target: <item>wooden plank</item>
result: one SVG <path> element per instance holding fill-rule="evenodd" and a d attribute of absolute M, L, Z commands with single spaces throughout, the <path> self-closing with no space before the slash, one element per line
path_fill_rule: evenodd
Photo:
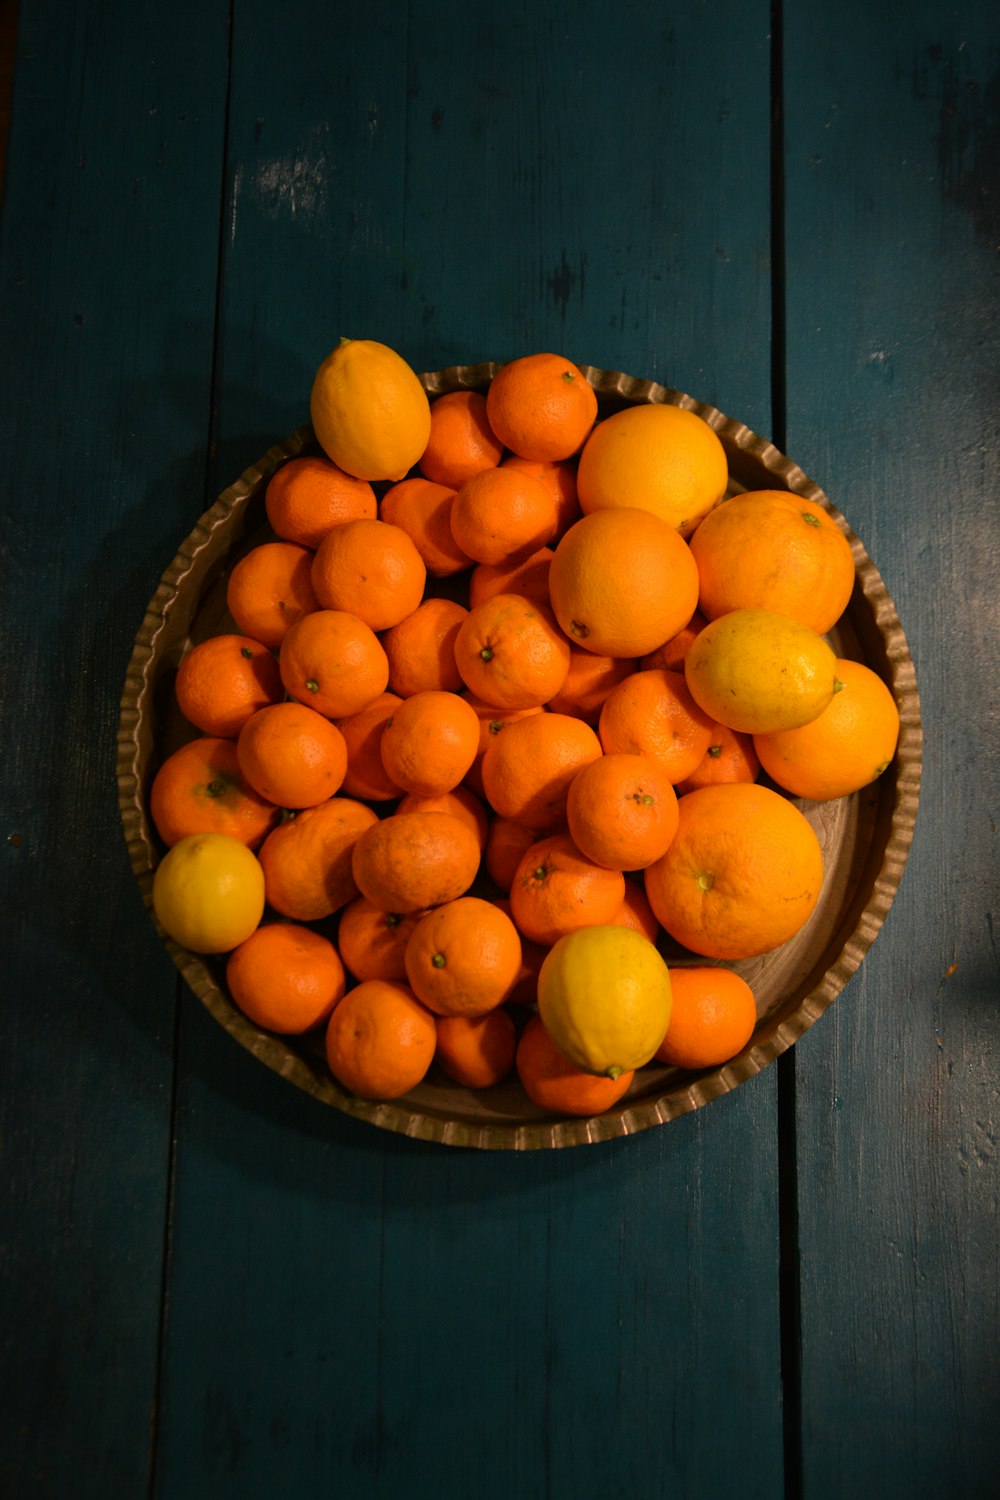
<path fill-rule="evenodd" d="M 3 693 L 6 727 L 0 762 L 5 821 L 0 842 L 6 990 L 0 1050 L 0 1122 L 5 1150 L 0 1256 L 4 1333 L 0 1375 L 0 1470 L 7 1495 L 142 1495 L 147 1486 L 157 1373 L 163 1241 L 167 1207 L 175 986 L 128 869 L 113 780 L 117 704 L 133 637 L 156 580 L 204 487 L 205 416 L 211 356 L 226 55 L 225 18 L 200 6 L 47 4 L 22 0 L 0 258 L 0 325 L 8 384 L 2 422 Z"/>
<path fill-rule="evenodd" d="M 630 1487 L 702 1497 L 728 1493 L 737 1472 L 743 1494 L 773 1496 L 781 1487 L 775 1070 L 697 1115 L 632 1140 L 535 1156 L 466 1152 L 412 1143 L 344 1119 L 301 1095 L 249 1058 L 185 996 L 171 1272 L 156 1493 L 253 1497 L 334 1489 L 345 1498 L 418 1493 L 586 1497 Z M 220 370 L 218 487 L 304 418 L 311 372 L 341 332 L 386 339 L 419 369 L 561 344 L 574 356 L 687 386 L 768 430 L 768 94 L 766 5 L 739 6 L 723 38 L 709 9 L 627 5 L 613 29 L 597 4 L 455 11 L 439 4 L 331 7 L 302 1 L 291 15 L 246 2 L 234 11 L 232 109 Z M 719 182 L 737 171 L 746 192 L 736 213 Z"/>
<path fill-rule="evenodd" d="M 832 42 L 833 7 L 787 8 L 785 41 L 789 443 L 801 463 L 847 514 L 879 566 L 899 609 L 916 662 L 926 735 L 925 778 L 916 842 L 896 906 L 856 981 L 797 1051 L 805 1494 L 821 1496 L 860 1492 L 919 1497 L 991 1494 L 995 1484 L 998 1297 L 996 1155 L 997 954 L 989 902 L 995 883 L 995 808 L 999 797 L 993 647 L 1000 569 L 996 543 L 998 398 L 996 96 L 999 56 L 995 6 L 973 0 L 956 10 L 910 6 L 904 28 L 886 9 L 857 3 L 836 7 L 837 34 L 852 40 L 847 49 Z"/>

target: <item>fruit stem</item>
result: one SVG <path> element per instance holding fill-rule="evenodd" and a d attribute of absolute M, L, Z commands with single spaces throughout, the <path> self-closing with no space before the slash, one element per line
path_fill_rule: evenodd
<path fill-rule="evenodd" d="M 606 1076 L 615 1081 L 622 1073 L 622 1069 L 618 1066 L 613 1066 L 607 1069 Z"/>

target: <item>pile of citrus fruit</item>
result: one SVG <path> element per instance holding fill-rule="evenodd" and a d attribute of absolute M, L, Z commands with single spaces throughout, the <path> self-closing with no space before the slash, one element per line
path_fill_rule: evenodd
<path fill-rule="evenodd" d="M 600 419 L 594 389 L 576 365 L 548 352 L 511 360 L 483 390 L 453 390 L 430 401 L 414 372 L 386 345 L 345 339 L 316 372 L 310 412 L 321 453 L 287 460 L 269 480 L 264 501 L 272 537 L 241 555 L 226 577 L 231 629 L 190 647 L 176 674 L 176 702 L 197 735 L 162 762 L 151 785 L 151 817 L 167 850 L 154 875 L 153 908 L 165 933 L 193 952 L 224 955 L 229 994 L 255 1025 L 289 1036 L 323 1028 L 328 1066 L 343 1089 L 370 1100 L 396 1099 L 420 1083 L 433 1064 L 466 1088 L 488 1088 L 515 1071 L 535 1106 L 561 1114 L 592 1115 L 612 1107 L 647 1063 L 701 1070 L 727 1062 L 749 1043 L 758 1017 L 751 988 L 728 964 L 777 949 L 800 931 L 816 907 L 824 876 L 821 846 L 797 799 L 843 798 L 875 780 L 893 759 L 900 722 L 891 691 L 865 664 L 837 657 L 827 640 L 854 589 L 853 553 L 844 532 L 823 505 L 777 489 L 731 494 L 724 445 L 701 416 L 670 403 L 631 406 Z"/>

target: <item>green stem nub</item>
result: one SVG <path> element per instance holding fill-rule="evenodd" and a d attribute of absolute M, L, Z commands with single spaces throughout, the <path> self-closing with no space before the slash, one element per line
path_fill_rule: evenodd
<path fill-rule="evenodd" d="M 606 1076 L 615 1081 L 621 1074 L 623 1070 L 617 1066 L 612 1066 L 607 1069 Z"/>
<path fill-rule="evenodd" d="M 305 685 L 308 690 L 313 693 L 317 693 L 319 690 L 319 683 L 314 679 L 311 678 L 306 680 Z"/>
<path fill-rule="evenodd" d="M 433 956 L 431 962 L 433 967 L 440 969 L 445 967 L 446 961 L 445 955 L 440 952 L 436 952 Z"/>

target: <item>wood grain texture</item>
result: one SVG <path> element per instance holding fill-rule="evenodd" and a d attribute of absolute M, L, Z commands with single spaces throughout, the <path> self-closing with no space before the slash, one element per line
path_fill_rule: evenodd
<path fill-rule="evenodd" d="M 992 1493 L 998 1451 L 994 1409 L 998 1385 L 997 1114 L 996 1046 L 1000 976 L 993 924 L 996 898 L 997 710 L 993 682 L 1000 590 L 997 537 L 1000 319 L 997 313 L 997 95 L 1000 59 L 994 7 L 985 4 L 911 9 L 904 28 L 877 6 L 840 6 L 838 24 L 853 40 L 849 51 L 833 47 L 822 14 L 788 11 L 785 38 L 789 444 L 820 472 L 874 554 L 900 611 L 916 661 L 925 730 L 925 776 L 916 842 L 896 906 L 869 958 L 833 1013 L 797 1048 L 805 1494 L 843 1494 L 853 1489 L 919 1497 Z"/>

